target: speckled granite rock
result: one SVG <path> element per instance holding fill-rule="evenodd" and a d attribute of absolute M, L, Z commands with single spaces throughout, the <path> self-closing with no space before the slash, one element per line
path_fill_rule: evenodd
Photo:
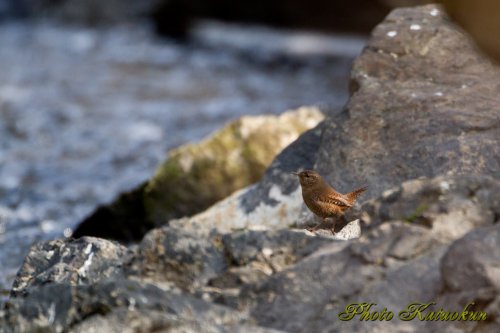
<path fill-rule="evenodd" d="M 500 182 L 490 177 L 474 175 L 465 177 L 437 177 L 433 179 L 420 179 L 404 182 L 399 186 L 385 191 L 381 197 L 367 201 L 362 207 L 362 220 L 364 229 L 372 228 L 385 222 L 397 220 L 425 226 L 431 229 L 435 235 L 444 240 L 454 240 L 479 227 L 491 225 L 500 217 Z"/>
<path fill-rule="evenodd" d="M 136 253 L 126 264 L 128 277 L 139 279 L 144 279 L 161 285 L 165 288 L 178 289 L 201 295 L 205 298 L 224 300 L 229 303 L 244 285 L 261 281 L 273 274 L 282 270 L 310 254 L 322 246 L 331 243 L 331 239 L 327 237 L 317 237 L 305 231 L 297 230 L 262 231 L 238 231 L 228 234 L 214 234 L 208 235 L 195 229 L 164 227 L 150 231 L 139 245 Z"/>
<path fill-rule="evenodd" d="M 31 289 L 49 283 L 62 283 L 76 285 L 93 283 L 105 279 L 111 279 L 123 276 L 122 269 L 122 262 L 130 253 L 129 249 L 117 243 L 102 239 L 90 237 L 84 237 L 80 239 L 71 241 L 57 240 L 37 244 L 32 246 L 21 268 L 18 272 L 11 291 L 11 296 L 19 296 L 27 293 Z"/>

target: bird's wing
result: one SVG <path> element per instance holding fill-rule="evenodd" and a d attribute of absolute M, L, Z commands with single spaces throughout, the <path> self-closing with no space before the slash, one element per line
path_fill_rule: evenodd
<path fill-rule="evenodd" d="M 317 201 L 321 203 L 329 204 L 333 204 L 338 206 L 341 207 L 352 207 L 352 206 L 344 197 L 339 194 L 335 192 L 331 191 L 333 192 L 325 195 L 321 195 L 317 197 Z"/>

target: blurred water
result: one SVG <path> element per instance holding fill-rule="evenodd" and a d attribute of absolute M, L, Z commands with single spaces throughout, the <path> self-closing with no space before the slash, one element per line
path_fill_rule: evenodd
<path fill-rule="evenodd" d="M 307 33 L 285 32 L 255 27 L 230 26 L 206 22 L 197 27 L 194 41 L 188 45 L 180 45 L 156 39 L 147 27 L 123 26 L 100 30 L 63 27 L 46 23 L 8 23 L 0 27 L 0 289 L 7 291 L 32 242 L 63 236 L 63 230 L 72 228 L 98 205 L 112 200 L 118 193 L 131 188 L 150 177 L 169 149 L 186 142 L 200 139 L 230 120 L 245 114 L 280 113 L 288 109 L 304 105 L 319 104 L 338 110 L 347 98 L 347 78 L 352 59 L 360 50 L 364 41 L 356 37 L 334 37 Z"/>

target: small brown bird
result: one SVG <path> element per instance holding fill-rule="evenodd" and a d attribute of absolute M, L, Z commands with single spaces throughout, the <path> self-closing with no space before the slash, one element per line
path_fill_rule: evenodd
<path fill-rule="evenodd" d="M 308 208 L 316 215 L 323 218 L 323 222 L 309 230 L 314 231 L 324 224 L 327 218 L 334 218 L 343 215 L 346 210 L 353 206 L 354 203 L 360 194 L 366 191 L 367 187 L 362 187 L 346 194 L 337 193 L 317 172 L 310 170 L 305 170 L 298 173 L 292 172 L 299 177 L 302 190 L 303 199 Z M 334 235 L 335 221 L 331 230 Z"/>

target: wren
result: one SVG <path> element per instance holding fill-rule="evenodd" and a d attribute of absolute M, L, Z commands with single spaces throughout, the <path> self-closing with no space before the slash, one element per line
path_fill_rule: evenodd
<path fill-rule="evenodd" d="M 305 204 L 314 214 L 322 218 L 324 220 L 309 231 L 316 231 L 319 227 L 325 223 L 327 218 L 333 218 L 333 226 L 331 229 L 332 234 L 335 234 L 334 230 L 336 221 L 335 218 L 342 216 L 345 212 L 347 210 L 352 207 L 360 194 L 366 191 L 367 187 L 362 187 L 346 194 L 341 194 L 331 187 L 317 172 L 310 170 L 305 170 L 297 173 L 292 172 L 299 177 L 300 183 L 302 190 L 302 196 Z"/>

